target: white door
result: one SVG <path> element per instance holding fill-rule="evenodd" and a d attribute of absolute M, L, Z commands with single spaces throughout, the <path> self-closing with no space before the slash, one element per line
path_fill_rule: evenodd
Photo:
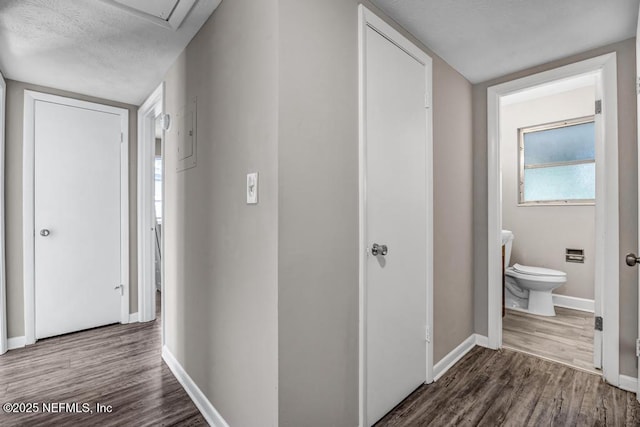
<path fill-rule="evenodd" d="M 366 231 L 368 250 L 366 269 L 366 367 L 367 425 L 373 424 L 424 382 L 426 378 L 426 345 L 425 334 L 427 298 L 427 117 L 425 108 L 426 80 L 425 65 L 420 62 L 376 31 L 368 27 L 366 35 Z M 374 243 L 381 247 L 375 256 Z"/>
<path fill-rule="evenodd" d="M 121 288 L 115 288 L 120 285 L 121 257 L 121 176 L 120 171 L 121 119 L 119 115 L 39 100 L 35 100 L 34 152 L 34 191 L 35 325 L 35 338 L 42 338 L 118 322 L 121 318 Z"/>

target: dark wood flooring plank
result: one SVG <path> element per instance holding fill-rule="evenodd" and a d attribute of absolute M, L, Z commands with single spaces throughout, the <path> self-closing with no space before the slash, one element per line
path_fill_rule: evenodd
<path fill-rule="evenodd" d="M 376 426 L 410 427 L 419 426 L 536 426 L 640 426 L 640 406 L 634 394 L 620 390 L 605 383 L 600 376 L 512 350 L 495 351 L 476 347 L 438 381 L 421 387 L 381 420 Z"/>
<path fill-rule="evenodd" d="M 108 326 L 38 341 L 35 345 L 11 351 L 0 357 L 0 402 L 71 402 L 91 403 L 94 414 L 73 413 L 38 414 L 8 414 L 0 411 L 0 426 L 144 426 L 198 426 L 207 425 L 201 414 L 161 359 L 160 318 L 159 301 L 157 301 L 158 320 L 152 322 Z M 95 403 L 113 405 L 112 413 L 95 414 Z"/>

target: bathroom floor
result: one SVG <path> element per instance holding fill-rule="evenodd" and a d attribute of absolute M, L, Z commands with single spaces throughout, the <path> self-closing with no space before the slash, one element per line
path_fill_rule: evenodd
<path fill-rule="evenodd" d="M 594 314 L 555 306 L 556 312 L 556 317 L 544 317 L 507 309 L 506 315 L 503 319 L 503 347 L 521 351 L 572 366 L 581 369 L 598 374 L 602 372 L 593 367 Z"/>

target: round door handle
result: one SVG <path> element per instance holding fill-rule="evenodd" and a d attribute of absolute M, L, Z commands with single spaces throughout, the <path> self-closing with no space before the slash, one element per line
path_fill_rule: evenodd
<path fill-rule="evenodd" d="M 380 245 L 376 243 L 375 242 L 372 246 L 371 251 L 372 255 L 376 256 L 380 255 L 382 256 L 386 256 L 388 252 L 388 250 L 387 245 Z"/>
<path fill-rule="evenodd" d="M 636 264 L 640 264 L 640 257 L 637 257 L 634 253 L 631 253 L 627 254 L 625 259 L 628 266 L 635 266 Z"/>
<path fill-rule="evenodd" d="M 50 235 L 50 230 L 46 229 L 42 229 L 41 231 L 40 229 L 40 234 L 41 236 L 46 237 Z"/>

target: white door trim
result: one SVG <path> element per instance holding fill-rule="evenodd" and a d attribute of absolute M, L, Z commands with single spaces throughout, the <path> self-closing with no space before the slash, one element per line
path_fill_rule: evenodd
<path fill-rule="evenodd" d="M 638 86 L 640 83 L 640 42 L 639 38 L 640 34 L 640 9 L 638 15 L 638 19 L 636 31 L 636 44 L 635 48 L 636 56 L 636 99 L 636 105 L 637 109 L 636 114 L 636 129 L 640 129 L 640 90 L 640 86 Z M 640 368 L 635 377 L 635 387 L 633 387 L 636 394 L 636 399 L 640 402 Z M 640 171 L 640 133 L 636 137 L 636 146 L 639 150 L 637 156 L 638 163 L 636 168 L 639 173 Z M 640 329 L 640 294 L 636 300 L 637 305 L 637 318 L 638 326 Z M 638 189 L 637 193 L 638 197 L 638 207 L 640 207 L 640 172 L 637 179 Z M 637 349 L 639 333 L 636 337 L 636 360 L 638 363 L 638 353 Z M 640 214 L 637 219 L 639 226 L 640 224 Z M 638 238 L 640 238 L 640 228 L 638 231 Z M 621 383 L 623 383 L 623 377 L 621 374 Z M 640 285 L 640 277 L 637 279 L 639 280 L 638 285 Z"/>
<path fill-rule="evenodd" d="M 138 188 L 138 277 L 138 318 L 140 322 L 153 321 L 156 317 L 155 286 L 155 247 L 154 243 L 155 217 L 154 192 L 155 122 L 164 112 L 164 82 L 159 85 L 138 110 L 138 174 L 137 178 Z"/>
<path fill-rule="evenodd" d="M 25 336 L 27 345 L 35 343 L 35 295 L 34 220 L 35 216 L 34 205 L 34 173 L 35 137 L 34 133 L 35 119 L 35 104 L 37 100 L 115 114 L 120 116 L 122 137 L 120 162 L 121 208 L 121 256 L 120 279 L 124 289 L 121 301 L 121 323 L 129 323 L 129 217 L 128 184 L 128 148 L 129 144 L 128 129 L 128 110 L 120 108 L 48 94 L 33 91 L 25 90 L 24 95 L 23 176 L 23 251 Z"/>
<path fill-rule="evenodd" d="M 421 62 L 426 67 L 426 86 L 429 99 L 425 100 L 431 107 L 432 81 L 432 59 L 410 41 L 371 11 L 361 4 L 359 8 L 358 35 L 359 63 L 359 254 L 359 413 L 359 425 L 364 426 L 367 412 L 366 403 L 366 281 L 367 246 L 366 228 L 367 224 L 366 205 L 366 114 L 366 31 L 368 26 Z M 426 165 L 427 174 L 426 193 L 427 205 L 426 249 L 427 258 L 424 263 L 427 269 L 426 293 L 427 297 L 426 306 L 427 318 L 424 323 L 431 329 L 430 335 L 433 335 L 433 186 L 432 107 L 424 110 L 427 116 Z M 426 342 L 426 383 L 433 382 L 433 339 Z"/>
<path fill-rule="evenodd" d="M 597 333 L 596 340 L 602 339 L 602 363 L 603 375 L 608 383 L 618 386 L 619 379 L 619 262 L 618 149 L 616 53 L 610 53 L 487 88 L 488 141 L 488 322 L 489 348 L 497 349 L 502 347 L 502 319 L 501 315 L 502 297 L 502 273 L 500 263 L 492 261 L 501 259 L 501 202 L 499 120 L 500 97 L 542 84 L 591 72 L 597 72 L 597 85 L 602 91 L 602 114 L 600 127 L 596 121 L 596 132 L 600 132 L 596 144 L 597 162 L 596 175 L 603 178 L 596 181 L 596 264 L 595 289 L 596 313 L 601 309 L 604 319 L 604 330 L 601 336 Z M 606 292 L 602 292 L 606 280 Z"/>
<path fill-rule="evenodd" d="M 0 71 L 0 355 L 5 353 L 8 349 L 7 328 L 7 319 L 6 312 L 7 308 L 6 299 L 5 253 L 5 208 L 4 204 L 5 194 L 4 190 L 5 186 L 5 174 L 4 170 L 5 158 L 5 134 L 6 112 L 6 83 Z"/>

